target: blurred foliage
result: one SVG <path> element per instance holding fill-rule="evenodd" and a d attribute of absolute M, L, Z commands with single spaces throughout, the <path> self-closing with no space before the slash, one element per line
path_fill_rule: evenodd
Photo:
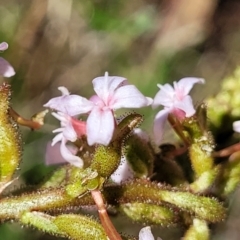
<path fill-rule="evenodd" d="M 153 97 L 157 91 L 156 83 L 171 82 L 185 76 L 191 76 L 202 77 L 206 79 L 206 86 L 197 88 L 193 95 L 199 101 L 218 92 L 220 86 L 219 82 L 238 65 L 240 50 L 240 22 L 239 18 L 240 2 L 236 0 L 224 0 L 220 1 L 196 0 L 191 2 L 186 0 L 170 1 L 158 0 L 134 1 L 90 0 L 86 1 L 74 0 L 24 0 L 2 0 L 0 8 L 0 41 L 7 41 L 10 46 L 9 50 L 4 52 L 2 56 L 11 62 L 17 73 L 10 81 L 13 87 L 12 103 L 15 109 L 24 116 L 28 117 L 43 109 L 42 105 L 51 97 L 58 95 L 57 87 L 64 85 L 73 93 L 83 94 L 88 97 L 93 94 L 91 81 L 95 77 L 103 75 L 105 71 L 109 71 L 110 75 L 124 76 L 145 94 Z M 39 132 L 34 133 L 22 128 L 23 138 L 25 142 L 23 160 L 21 168 L 24 178 L 19 180 L 17 188 L 26 182 L 33 184 L 40 180 L 44 172 L 50 172 L 46 167 L 38 167 L 43 166 L 44 154 L 46 144 L 51 138 L 51 130 L 55 127 L 55 123 L 49 115 L 46 126 Z M 15 225 L 3 224 L 0 229 L 0 233 L 3 239 L 52 239 L 47 236 L 27 230 L 21 230 Z M 152 123 L 155 112 L 150 109 L 143 111 L 145 118 L 143 128 L 151 133 Z M 163 239 L 178 238 L 182 235 L 181 230 L 172 228 L 171 230 L 161 229 L 161 235 Z M 124 226 L 119 222 L 119 230 L 125 231 L 128 224 Z M 165 142 L 173 137 L 166 134 Z M 137 234 L 138 227 L 135 231 L 130 233 Z"/>

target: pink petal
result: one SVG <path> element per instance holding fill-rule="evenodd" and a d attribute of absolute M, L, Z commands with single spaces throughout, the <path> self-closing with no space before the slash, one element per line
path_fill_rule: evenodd
<path fill-rule="evenodd" d="M 80 114 L 90 112 L 94 105 L 95 104 L 85 98 L 82 97 L 77 95 L 64 95 L 62 96 L 53 98 L 50 100 L 45 104 L 42 106 L 47 107 L 53 109 L 57 111 L 65 113 L 71 116 L 75 116 Z"/>
<path fill-rule="evenodd" d="M 80 138 L 84 135 L 86 135 L 86 122 L 78 120 L 74 118 L 73 117 L 71 122 L 74 129 L 76 133 L 78 138 Z"/>
<path fill-rule="evenodd" d="M 105 76 L 96 78 L 92 80 L 94 90 L 101 99 L 107 104 L 109 95 L 113 94 L 113 93 L 117 87 L 118 88 L 121 84 L 125 84 L 127 81 L 125 78 L 116 76 L 108 76 L 108 74 L 106 71 Z"/>
<path fill-rule="evenodd" d="M 62 156 L 60 152 L 60 143 L 55 144 L 57 145 L 52 146 L 51 143 L 48 143 L 46 148 L 45 157 L 45 164 L 48 165 L 59 164 L 66 163 L 66 161 Z"/>
<path fill-rule="evenodd" d="M 163 137 L 164 129 L 167 118 L 169 114 L 169 109 L 164 109 L 160 111 L 159 111 L 155 118 L 154 122 L 154 126 L 153 128 L 155 141 L 157 145 L 160 145 Z"/>
<path fill-rule="evenodd" d="M 142 228 L 139 233 L 139 240 L 154 240 L 154 237 L 151 231 L 151 229 L 148 225 L 147 227 Z"/>
<path fill-rule="evenodd" d="M 108 109 L 104 110 L 99 109 L 101 108 L 95 107 L 91 112 L 87 120 L 87 140 L 89 145 L 92 145 L 96 143 L 107 145 L 109 144 L 112 138 L 114 130 L 114 119 L 112 111 Z"/>
<path fill-rule="evenodd" d="M 237 121 L 233 122 L 233 130 L 236 132 L 240 133 L 240 121 Z"/>
<path fill-rule="evenodd" d="M 174 103 L 174 98 L 175 92 L 172 86 L 169 84 L 162 85 L 158 84 L 158 86 L 160 89 L 156 95 L 153 100 L 153 105 L 152 103 L 153 108 L 155 108 L 160 105 L 167 107 L 172 107 L 173 101 Z"/>
<path fill-rule="evenodd" d="M 15 72 L 13 68 L 4 58 L 0 57 L 0 75 L 3 75 L 5 77 L 11 77 L 16 74 L 15 73 Z"/>
<path fill-rule="evenodd" d="M 70 151 L 66 145 L 66 140 L 62 140 L 60 148 L 60 151 L 63 158 L 71 164 L 77 167 L 82 168 L 83 166 L 83 160 L 79 157 L 75 155 Z"/>
<path fill-rule="evenodd" d="M 147 106 L 151 104 L 153 99 L 145 97 L 134 85 L 125 85 L 127 86 L 123 86 L 117 89 L 110 100 L 109 105 L 112 109 L 129 108 L 139 108 Z"/>
<path fill-rule="evenodd" d="M 4 50 L 8 49 L 8 44 L 6 42 L 2 42 L 1 44 L 0 42 L 0 51 L 6 51 Z"/>
<path fill-rule="evenodd" d="M 193 106 L 192 99 L 189 95 L 188 95 L 183 98 L 184 99 L 180 101 L 176 103 L 175 103 L 174 107 L 180 109 L 185 112 L 186 116 L 186 117 L 190 117 L 194 115 L 196 111 L 195 110 Z"/>
<path fill-rule="evenodd" d="M 201 78 L 187 77 L 188 78 L 183 78 L 177 82 L 174 82 L 174 89 L 177 91 L 179 88 L 182 92 L 183 96 L 188 95 L 192 88 L 194 84 L 198 83 L 203 84 L 205 83 L 205 80 Z"/>

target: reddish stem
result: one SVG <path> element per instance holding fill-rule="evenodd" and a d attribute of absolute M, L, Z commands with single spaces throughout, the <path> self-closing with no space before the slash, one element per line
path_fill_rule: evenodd
<path fill-rule="evenodd" d="M 174 118 L 173 117 L 170 113 L 168 116 L 168 120 L 172 127 L 178 135 L 183 141 L 186 146 L 189 146 L 190 145 L 190 141 L 189 140 L 184 134 L 180 123 Z"/>
<path fill-rule="evenodd" d="M 37 114 L 30 120 L 24 118 L 19 115 L 16 111 L 11 108 L 9 108 L 9 113 L 17 123 L 21 125 L 26 126 L 34 130 L 36 130 L 43 126 L 43 121 L 44 117 L 48 111 L 48 110 L 43 111 Z"/>
<path fill-rule="evenodd" d="M 116 230 L 109 217 L 107 213 L 101 192 L 98 190 L 94 190 L 90 192 L 95 202 L 98 209 L 99 216 L 103 227 L 105 229 L 106 233 L 110 240 L 122 240 L 121 236 L 119 234 Z"/>
<path fill-rule="evenodd" d="M 240 151 L 240 143 L 236 143 L 238 144 L 235 144 L 231 146 L 221 150 L 213 153 L 213 157 L 226 157 L 232 154 L 237 151 Z"/>

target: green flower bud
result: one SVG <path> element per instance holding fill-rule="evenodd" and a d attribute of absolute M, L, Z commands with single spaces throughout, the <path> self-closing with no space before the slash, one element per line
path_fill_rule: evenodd
<path fill-rule="evenodd" d="M 135 221 L 140 222 L 141 222 L 148 225 L 151 224 L 159 224 L 163 226 L 169 226 L 175 223 L 176 223 L 176 217 L 173 211 L 167 207 L 150 204 L 140 203 L 128 203 L 130 204 L 126 204 L 120 205 L 120 209 L 130 218 Z"/>
<path fill-rule="evenodd" d="M 0 154 L 1 158 L 0 159 L 0 193 L 4 188 L 11 180 L 14 173 L 18 167 L 21 159 L 22 151 L 21 142 L 21 138 L 19 133 L 17 124 L 14 121 L 9 114 L 9 109 L 10 101 L 9 103 L 11 93 L 10 90 L 10 85 L 4 83 L 0 88 Z"/>
<path fill-rule="evenodd" d="M 107 240 L 108 238 L 102 226 L 96 221 L 88 217 L 79 215 L 69 214 L 66 214 L 58 216 L 53 220 L 53 223 L 57 226 L 59 230 L 67 234 L 68 237 L 72 240 L 94 240 L 96 239 Z"/>

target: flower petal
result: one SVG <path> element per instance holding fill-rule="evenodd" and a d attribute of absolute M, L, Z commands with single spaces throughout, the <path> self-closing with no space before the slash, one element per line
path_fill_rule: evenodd
<path fill-rule="evenodd" d="M 59 164 L 66 163 L 66 161 L 62 156 L 60 152 L 60 145 L 62 144 L 58 143 L 56 145 L 52 146 L 51 143 L 48 143 L 46 147 L 45 158 L 45 164 L 48 165 Z"/>
<path fill-rule="evenodd" d="M 154 129 L 153 127 L 155 141 L 157 145 L 160 145 L 163 137 L 164 129 L 165 124 L 170 111 L 168 110 L 170 109 L 164 109 L 160 111 L 159 111 L 155 118 L 154 123 Z"/>
<path fill-rule="evenodd" d="M 5 77 L 11 77 L 16 74 L 15 73 L 15 72 L 13 68 L 4 58 L 0 57 L 0 75 L 4 76 Z"/>
<path fill-rule="evenodd" d="M 94 103 L 88 100 L 87 99 L 77 95 L 62 95 L 64 96 L 56 97 L 51 99 L 45 104 L 42 106 L 47 107 L 53 109 L 60 112 L 65 113 L 71 116 L 75 116 L 80 114 L 90 112 L 94 105 Z"/>
<path fill-rule="evenodd" d="M 139 240 L 154 240 L 154 237 L 151 231 L 151 229 L 148 225 L 147 227 L 142 228 L 139 233 Z"/>
<path fill-rule="evenodd" d="M 53 131 L 56 132 L 62 132 L 58 134 L 53 138 L 52 143 L 51 145 L 54 146 L 57 142 L 62 141 L 63 137 L 62 130 L 62 128 L 60 128 Z"/>
<path fill-rule="evenodd" d="M 0 43 L 0 51 L 6 51 L 4 50 L 8 49 L 8 44 L 9 43 L 4 42 Z"/>
<path fill-rule="evenodd" d="M 233 122 L 233 130 L 236 132 L 240 133 L 240 121 L 237 121 Z"/>
<path fill-rule="evenodd" d="M 205 83 L 205 80 L 201 78 L 187 77 L 188 78 L 183 78 L 177 82 L 174 82 L 174 87 L 175 91 L 181 90 L 180 91 L 182 92 L 183 96 L 188 95 L 192 88 L 194 84 L 198 83 L 203 84 Z"/>
<path fill-rule="evenodd" d="M 160 89 L 154 98 L 153 101 L 152 107 L 155 108 L 160 105 L 167 107 L 171 107 L 174 101 L 174 98 L 175 92 L 173 88 L 170 84 L 166 84 L 162 85 L 158 84 L 158 86 Z"/>
<path fill-rule="evenodd" d="M 191 96 L 188 95 L 184 97 L 183 100 L 180 101 L 175 103 L 174 108 L 176 108 L 180 109 L 185 112 L 186 116 L 186 117 L 190 117 L 194 115 L 196 111 L 195 110 L 193 106 L 192 100 Z"/>
<path fill-rule="evenodd" d="M 120 184 L 121 182 L 126 180 L 131 179 L 134 177 L 133 172 L 126 159 L 127 158 L 122 158 L 120 163 L 118 167 L 115 172 L 111 175 L 111 179 L 116 183 Z"/>
<path fill-rule="evenodd" d="M 118 88 L 121 84 L 125 84 L 127 82 L 126 78 L 115 76 L 108 76 L 108 74 L 106 71 L 105 76 L 96 78 L 92 80 L 94 90 L 101 99 L 107 104 L 108 100 L 108 97 L 112 95 L 116 88 Z"/>
<path fill-rule="evenodd" d="M 87 120 L 87 140 L 89 145 L 92 145 L 96 143 L 107 145 L 109 144 L 112 138 L 114 130 L 114 119 L 112 111 L 108 109 L 106 110 L 101 110 L 100 108 L 96 107 L 91 111 L 91 112 Z"/>
<path fill-rule="evenodd" d="M 63 86 L 58 87 L 58 90 L 61 91 L 62 95 L 70 95 L 70 94 L 69 90 L 65 87 Z"/>
<path fill-rule="evenodd" d="M 112 109 L 127 108 L 139 108 L 147 106 L 151 104 L 153 99 L 145 97 L 134 85 L 125 85 L 127 86 L 123 86 L 117 89 L 110 100 L 109 105 Z"/>
<path fill-rule="evenodd" d="M 71 121 L 69 121 L 64 128 L 63 133 L 64 138 L 65 138 L 70 141 L 73 142 L 75 142 L 77 139 L 77 132 L 76 134 L 75 130 L 72 125 Z"/>
<path fill-rule="evenodd" d="M 79 157 L 75 155 L 70 151 L 66 145 L 66 141 L 64 138 L 61 143 L 60 150 L 62 157 L 71 164 L 77 167 L 82 168 L 83 166 L 83 160 Z"/>

